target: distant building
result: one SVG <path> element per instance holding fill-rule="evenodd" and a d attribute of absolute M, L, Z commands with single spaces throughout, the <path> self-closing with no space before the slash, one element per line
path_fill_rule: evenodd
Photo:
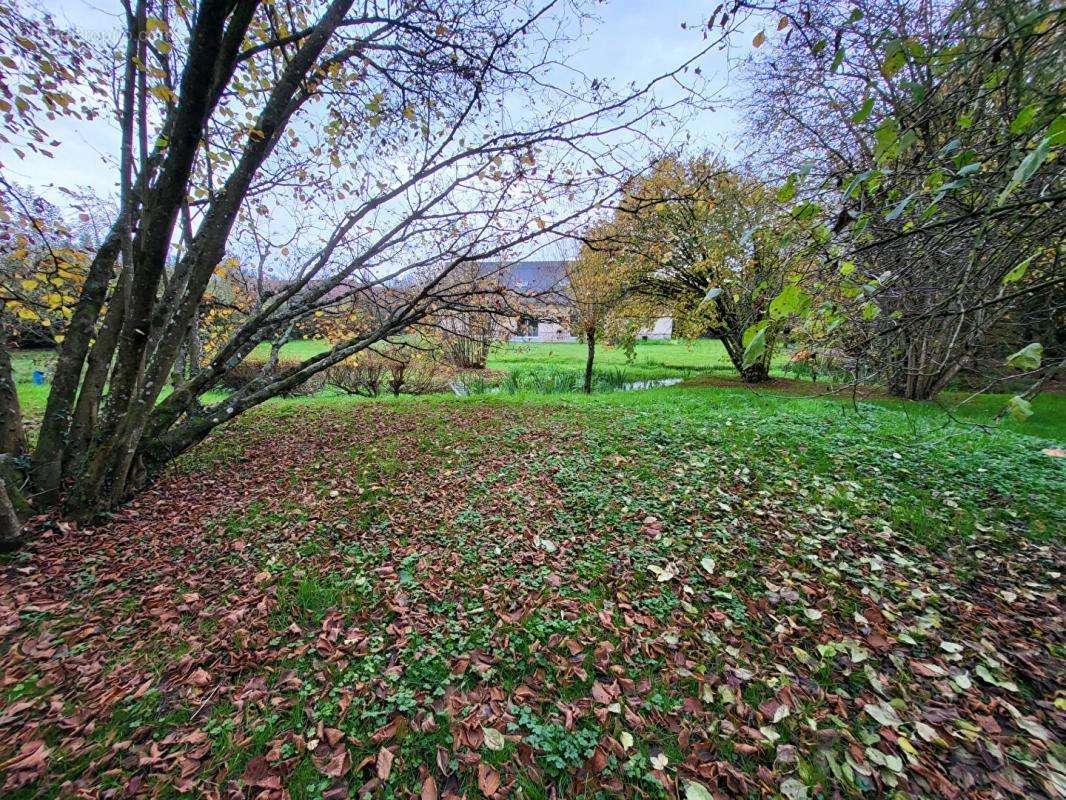
<path fill-rule="evenodd" d="M 566 260 L 546 261 L 522 261 L 510 263 L 486 262 L 481 263 L 481 271 L 499 282 L 515 298 L 512 304 L 517 312 L 506 327 L 511 342 L 540 342 L 563 343 L 577 341 L 572 324 L 572 298 L 569 292 Z M 638 338 L 649 340 L 667 340 L 672 338 L 673 318 L 664 315 L 638 332 Z"/>

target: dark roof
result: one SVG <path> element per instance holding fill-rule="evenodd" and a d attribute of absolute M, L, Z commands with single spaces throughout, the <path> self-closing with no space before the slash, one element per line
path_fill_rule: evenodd
<path fill-rule="evenodd" d="M 481 267 L 484 274 L 499 278 L 500 282 L 509 289 L 516 292 L 527 294 L 565 293 L 568 281 L 566 273 L 567 262 L 560 260 L 541 260 L 543 261 L 493 262 L 481 262 Z"/>

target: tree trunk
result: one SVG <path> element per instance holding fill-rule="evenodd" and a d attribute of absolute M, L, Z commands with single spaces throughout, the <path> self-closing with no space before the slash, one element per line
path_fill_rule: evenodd
<path fill-rule="evenodd" d="M 117 222 L 108 238 L 95 255 L 80 297 L 65 331 L 65 339 L 60 349 L 33 460 L 34 481 L 46 502 L 54 502 L 60 483 L 63 451 L 71 420 L 71 414 L 96 321 L 105 300 L 107 290 L 121 246 L 124 230 Z"/>
<path fill-rule="evenodd" d="M 765 355 L 757 362 L 745 368 L 743 363 L 744 346 L 741 333 L 734 337 L 724 331 L 719 337 L 731 362 L 739 374 L 743 382 L 751 384 L 765 382 L 769 377 L 769 367 L 774 345 L 773 339 L 767 342 Z"/>
<path fill-rule="evenodd" d="M 596 334 L 595 328 L 586 332 L 587 352 L 587 358 L 584 375 L 583 390 L 585 394 L 591 394 L 592 388 L 592 379 L 595 354 Z"/>
<path fill-rule="evenodd" d="M 8 489 L 0 479 L 0 552 L 8 552 L 15 549 L 20 545 L 22 540 L 21 531 L 22 526 L 8 493 Z"/>
<path fill-rule="evenodd" d="M 21 455 L 25 448 L 25 442 L 19 402 L 13 376 L 10 357 L 5 341 L 0 333 L 0 454 L 16 456 Z"/>
<path fill-rule="evenodd" d="M 769 364 L 764 360 L 762 360 L 746 368 L 740 370 L 742 380 L 746 383 L 752 384 L 764 382 L 769 379 Z"/>

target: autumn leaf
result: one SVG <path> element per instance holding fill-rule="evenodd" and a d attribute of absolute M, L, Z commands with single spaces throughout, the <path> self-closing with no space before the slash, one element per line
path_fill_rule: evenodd
<path fill-rule="evenodd" d="M 392 770 L 394 759 L 394 755 L 390 749 L 383 747 L 378 752 L 376 763 L 376 773 L 378 778 L 383 782 L 388 781 Z"/>
<path fill-rule="evenodd" d="M 477 769 L 479 790 L 487 797 L 491 797 L 496 794 L 501 784 L 501 779 L 499 774 L 496 769 L 484 762 L 480 762 Z"/>
<path fill-rule="evenodd" d="M 497 729 L 490 727 L 483 727 L 484 745 L 490 750 L 497 751 L 502 750 L 505 746 L 506 742 L 503 735 Z"/>

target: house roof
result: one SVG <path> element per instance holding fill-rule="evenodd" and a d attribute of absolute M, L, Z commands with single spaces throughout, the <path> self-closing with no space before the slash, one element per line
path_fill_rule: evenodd
<path fill-rule="evenodd" d="M 566 293 L 568 282 L 566 271 L 567 262 L 560 260 L 540 260 L 536 261 L 502 262 L 494 261 L 481 262 L 481 267 L 485 275 L 497 276 L 502 284 L 512 291 L 525 294 Z"/>

